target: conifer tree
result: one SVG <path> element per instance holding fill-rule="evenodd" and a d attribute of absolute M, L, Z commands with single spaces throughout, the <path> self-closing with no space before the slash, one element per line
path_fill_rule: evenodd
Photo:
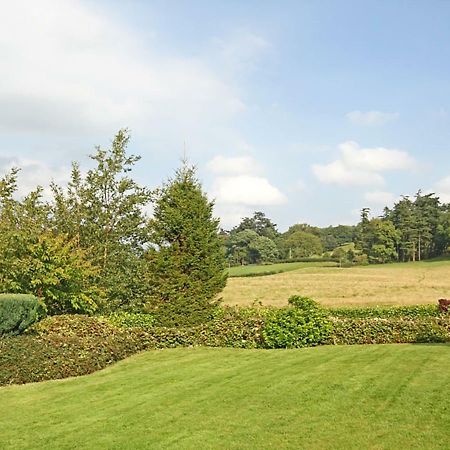
<path fill-rule="evenodd" d="M 148 252 L 147 256 L 149 264 L 148 273 L 150 288 L 150 308 L 156 312 L 160 325 L 173 326 L 193 325 L 208 320 L 218 304 L 217 295 L 226 284 L 225 257 L 221 240 L 219 236 L 219 221 L 213 218 L 213 203 L 208 200 L 195 174 L 195 169 L 183 161 L 183 166 L 176 172 L 175 177 L 154 193 L 154 217 L 150 223 L 150 230 L 154 246 Z"/>

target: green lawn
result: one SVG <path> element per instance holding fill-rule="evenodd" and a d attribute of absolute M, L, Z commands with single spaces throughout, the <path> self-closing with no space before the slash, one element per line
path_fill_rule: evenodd
<path fill-rule="evenodd" d="M 237 266 L 229 268 L 228 272 L 231 277 L 237 277 L 256 274 L 275 273 L 281 273 L 301 269 L 315 267 L 336 267 L 338 263 L 332 262 L 293 262 L 291 263 L 280 263 L 261 265 L 255 265 Z"/>
<path fill-rule="evenodd" d="M 94 449 L 98 448 L 119 449 L 167 448 L 182 449 L 264 449 L 268 448 L 343 449 L 401 449 L 450 448 L 450 345 L 374 345 L 362 346 L 323 347 L 294 350 L 181 349 L 154 351 L 143 353 L 89 376 L 22 386 L 0 388 L 0 449 Z"/>

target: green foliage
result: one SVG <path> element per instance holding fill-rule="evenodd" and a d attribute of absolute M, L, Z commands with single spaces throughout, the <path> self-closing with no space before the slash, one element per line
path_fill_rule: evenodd
<path fill-rule="evenodd" d="M 83 375 L 99 370 L 112 363 L 146 348 L 147 343 L 138 333 L 117 328 L 98 318 L 79 315 L 60 315 L 46 318 L 33 326 L 24 334 L 20 336 L 0 339 L 0 385 L 11 384 L 18 384 Z"/>
<path fill-rule="evenodd" d="M 406 318 L 411 319 L 433 317 L 437 318 L 442 316 L 437 305 L 414 305 L 410 306 L 395 306 L 359 307 L 353 307 L 329 308 L 327 309 L 330 316 L 337 318 Z"/>
<path fill-rule="evenodd" d="M 282 309 L 264 308 L 245 308 L 227 307 L 216 310 L 214 318 L 208 322 L 192 327 L 181 327 L 171 328 L 155 326 L 154 316 L 141 314 L 116 314 L 103 318 L 78 315 L 63 315 L 49 317 L 33 325 L 21 336 L 0 338 L 0 385 L 68 377 L 90 373 L 135 353 L 147 349 L 201 346 L 244 348 L 289 348 L 329 344 L 359 344 L 425 342 L 448 342 L 450 337 L 450 316 L 432 316 L 432 311 L 423 307 L 381 312 L 370 309 L 365 313 L 360 307 L 353 315 L 347 311 L 321 309 L 312 299 L 296 296 L 290 299 L 291 307 Z M 386 316 L 380 319 L 377 314 Z"/>
<path fill-rule="evenodd" d="M 278 256 L 278 250 L 275 243 L 268 237 L 259 235 L 257 232 L 251 229 L 246 229 L 241 231 L 232 232 L 227 241 L 227 257 L 230 263 L 235 265 L 267 263 L 276 260 Z"/>
<path fill-rule="evenodd" d="M 319 228 L 317 234 L 320 238 L 324 248 L 325 252 L 331 251 L 336 248 L 346 244 L 354 242 L 356 237 L 356 227 L 347 225 L 339 225 L 337 226 L 331 226 L 324 228 Z"/>
<path fill-rule="evenodd" d="M 102 309 L 113 310 L 118 307 L 131 307 L 130 303 L 142 301 L 147 287 L 143 283 L 145 268 L 143 259 L 144 249 L 150 243 L 146 217 L 143 210 L 150 200 L 150 190 L 140 186 L 131 178 L 130 173 L 141 157 L 126 154 L 130 136 L 128 130 L 122 129 L 116 134 L 109 149 L 96 148 L 96 153 L 90 156 L 96 165 L 83 177 L 77 164 L 73 163 L 71 179 L 66 190 L 53 184 L 54 202 L 52 206 L 53 226 L 61 233 L 66 234 L 88 253 L 90 262 L 100 270 L 100 287 L 107 293 L 108 303 Z"/>
<path fill-rule="evenodd" d="M 79 248 L 77 239 L 68 239 L 65 234 L 52 231 L 54 227 L 51 220 L 50 207 L 42 201 L 40 187 L 21 200 L 15 200 L 14 195 L 17 189 L 17 170 L 14 170 L 0 181 L 0 292 L 25 293 L 33 294 L 43 301 L 49 313 L 74 312 L 92 312 L 96 309 L 102 293 L 96 286 L 98 271 L 89 261 L 87 253 Z"/>
<path fill-rule="evenodd" d="M 324 250 L 322 243 L 319 237 L 312 233 L 294 229 L 296 231 L 289 231 L 281 236 L 279 240 L 279 246 L 281 249 L 284 258 L 295 258 L 310 257 L 314 255 L 321 255 Z"/>
<path fill-rule="evenodd" d="M 91 313 L 95 311 L 102 297 L 102 291 L 95 286 L 99 271 L 87 261 L 86 253 L 76 245 L 73 241 L 69 241 L 62 235 L 55 236 L 50 233 L 42 233 L 38 236 L 21 234 L 13 236 L 16 245 L 12 244 L 6 251 L 16 250 L 14 257 L 6 257 L 0 264 L 2 268 L 2 275 L 0 279 L 0 290 L 18 293 L 28 293 L 36 296 L 43 301 L 49 314 L 76 312 Z"/>
<path fill-rule="evenodd" d="M 213 218 L 213 203 L 208 200 L 195 176 L 195 169 L 186 165 L 177 171 L 175 177 L 155 193 L 155 201 L 154 218 L 150 221 L 151 239 L 155 247 L 148 250 L 146 257 L 148 264 L 148 274 L 147 278 L 150 291 L 147 309 L 154 313 L 160 325 L 173 326 L 181 326 L 194 325 L 209 320 L 218 304 L 217 297 L 225 285 L 227 276 L 225 269 L 225 257 L 219 235 L 218 220 Z"/>
<path fill-rule="evenodd" d="M 226 249 L 226 257 L 231 265 L 236 265 L 266 263 L 274 261 L 280 256 L 275 242 L 279 235 L 275 224 L 261 212 L 255 212 L 252 218 L 247 217 L 243 219 L 240 224 L 236 227 L 225 237 L 224 241 Z"/>
<path fill-rule="evenodd" d="M 0 336 L 5 335 L 14 335 L 22 333 L 24 331 L 41 317 L 45 315 L 45 309 L 42 303 L 35 297 L 31 295 L 19 294 L 0 294 Z"/>
<path fill-rule="evenodd" d="M 429 317 L 415 318 L 372 318 L 332 318 L 333 331 L 328 343 L 340 345 L 402 343 L 429 343 L 450 342 L 450 318 L 445 318 L 441 319 Z"/>
<path fill-rule="evenodd" d="M 14 383 L 18 384 L 83 375 L 99 370 L 114 362 L 146 349 L 184 347 L 201 345 L 213 347 L 257 348 L 263 347 L 261 331 L 264 322 L 261 314 L 233 308 L 225 308 L 214 321 L 194 327 L 186 328 L 168 328 L 151 326 L 152 318 L 141 315 L 114 315 L 107 318 L 92 317 L 80 315 L 63 315 L 49 317 L 32 326 L 26 333 L 14 338 L 7 337 L 0 339 L 0 386 Z"/>
<path fill-rule="evenodd" d="M 156 323 L 156 319 L 152 314 L 140 313 L 133 313 L 122 311 L 120 312 L 116 312 L 106 317 L 106 320 L 113 325 L 117 327 L 131 328 L 136 327 L 145 329 L 154 327 Z"/>
<path fill-rule="evenodd" d="M 374 263 L 382 263 L 391 262 L 398 259 L 397 245 L 401 235 L 390 220 L 377 218 L 369 220 L 368 217 L 369 210 L 367 208 L 363 210 L 361 223 L 359 225 L 359 232 L 358 247 L 363 253 L 367 255 L 369 262 Z"/>
<path fill-rule="evenodd" d="M 288 304 L 306 313 L 315 312 L 321 309 L 320 304 L 314 300 L 308 297 L 297 295 L 292 295 L 288 300 Z"/>
<path fill-rule="evenodd" d="M 277 238 L 279 234 L 277 230 L 277 226 L 270 219 L 266 217 L 264 213 L 260 211 L 256 211 L 258 212 L 254 212 L 253 216 L 244 218 L 239 225 L 232 230 L 231 234 L 238 233 L 245 230 L 251 230 L 259 235 L 267 238 L 273 241 Z"/>
<path fill-rule="evenodd" d="M 265 344 L 269 348 L 295 348 L 319 345 L 324 342 L 329 338 L 332 328 L 331 323 L 328 319 L 325 312 L 320 308 L 318 304 L 309 298 L 297 296 L 294 296 L 289 299 L 289 303 L 294 307 L 275 310 L 267 317 L 264 328 L 262 332 Z"/>

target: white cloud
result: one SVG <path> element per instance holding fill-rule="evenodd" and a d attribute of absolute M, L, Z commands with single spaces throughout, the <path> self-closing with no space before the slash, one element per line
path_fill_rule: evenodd
<path fill-rule="evenodd" d="M 368 202 L 375 205 L 390 206 L 397 200 L 397 196 L 390 192 L 382 191 L 373 191 L 371 192 L 366 192 L 364 195 L 364 199 Z"/>
<path fill-rule="evenodd" d="M 69 135 L 110 133 L 127 125 L 137 134 L 165 142 L 171 139 L 181 142 L 186 138 L 195 145 L 205 146 L 209 139 L 208 132 L 223 141 L 240 139 L 232 130 L 231 120 L 245 108 L 236 85 L 199 58 L 183 58 L 175 55 L 163 56 L 158 52 L 157 43 L 146 41 L 152 48 L 143 48 L 139 35 L 77 0 L 44 0 L 37 2 L 19 0 L 14 2 L 3 2 L 0 23 L 0 45 L 2 56 L 0 60 L 0 128 L 3 132 L 36 134 L 47 133 Z"/>
<path fill-rule="evenodd" d="M 395 170 L 409 170 L 417 167 L 417 163 L 414 158 L 404 151 L 395 149 L 389 149 L 380 147 L 372 148 L 361 148 L 355 141 L 348 141 L 339 145 L 342 160 L 346 166 L 355 169 L 364 170 L 372 172 Z"/>
<path fill-rule="evenodd" d="M 53 167 L 37 160 L 15 157 L 8 158 L 3 156 L 0 160 L 0 178 L 14 167 L 21 169 L 18 175 L 18 188 L 17 195 L 21 197 L 25 196 L 35 189 L 38 185 L 43 187 L 43 197 L 48 200 L 51 196 L 50 185 L 52 181 L 60 185 L 66 184 L 70 178 L 71 168 L 67 167 Z"/>
<path fill-rule="evenodd" d="M 440 198 L 441 201 L 445 203 L 450 203 L 450 176 L 448 176 L 438 181 L 435 185 L 435 189 L 436 193 Z"/>
<path fill-rule="evenodd" d="M 253 158 L 249 156 L 229 157 L 218 155 L 207 163 L 207 169 L 215 175 L 209 194 L 211 198 L 215 200 L 215 211 L 221 218 L 222 226 L 229 227 L 236 225 L 244 217 L 248 216 L 255 208 L 280 205 L 287 202 L 286 196 L 276 187 L 272 185 L 268 179 L 261 175 L 262 169 L 261 165 Z"/>
<path fill-rule="evenodd" d="M 363 111 L 356 110 L 346 114 L 346 118 L 352 123 L 357 125 L 372 126 L 381 125 L 397 120 L 399 116 L 399 112 L 392 113 L 388 112 L 374 111 L 361 112 Z"/>
<path fill-rule="evenodd" d="M 268 180 L 262 177 L 249 175 L 236 175 L 238 176 L 219 177 L 213 182 L 212 195 L 215 197 L 218 204 L 242 205 L 247 206 L 264 206 L 279 205 L 286 202 L 286 198 L 276 187 L 272 186 Z"/>
<path fill-rule="evenodd" d="M 235 175 L 248 174 L 253 174 L 257 173 L 261 171 L 260 165 L 252 158 L 248 156 L 234 157 L 226 157 L 219 155 L 207 163 L 207 167 L 212 173 L 217 174 L 231 174 Z"/>
<path fill-rule="evenodd" d="M 343 161 L 338 160 L 326 165 L 321 165 L 315 164 L 312 166 L 312 170 L 317 179 L 324 184 L 349 185 L 359 186 L 370 185 L 384 185 L 384 178 L 379 174 L 347 167 Z"/>
<path fill-rule="evenodd" d="M 414 170 L 417 166 L 417 161 L 406 152 L 401 150 L 378 147 L 374 148 L 361 148 L 356 142 L 348 141 L 339 145 L 340 155 L 340 159 L 324 165 L 316 164 L 312 165 L 312 170 L 317 179 L 321 182 L 327 184 L 366 186 L 375 185 L 384 185 L 384 177 L 380 174 L 387 171 L 402 170 Z"/>

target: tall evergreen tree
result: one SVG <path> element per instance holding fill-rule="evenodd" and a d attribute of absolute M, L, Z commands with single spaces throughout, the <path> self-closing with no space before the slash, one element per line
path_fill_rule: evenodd
<path fill-rule="evenodd" d="M 154 201 L 154 217 L 150 223 L 151 238 L 154 245 L 147 253 L 148 265 L 148 276 L 150 288 L 150 309 L 156 312 L 160 323 L 164 325 L 191 325 L 208 320 L 218 304 L 217 296 L 226 284 L 225 257 L 221 239 L 219 235 L 219 221 L 213 218 L 213 202 L 208 201 L 195 174 L 195 169 L 184 162 L 182 167 L 176 171 L 175 177 L 156 191 Z"/>

